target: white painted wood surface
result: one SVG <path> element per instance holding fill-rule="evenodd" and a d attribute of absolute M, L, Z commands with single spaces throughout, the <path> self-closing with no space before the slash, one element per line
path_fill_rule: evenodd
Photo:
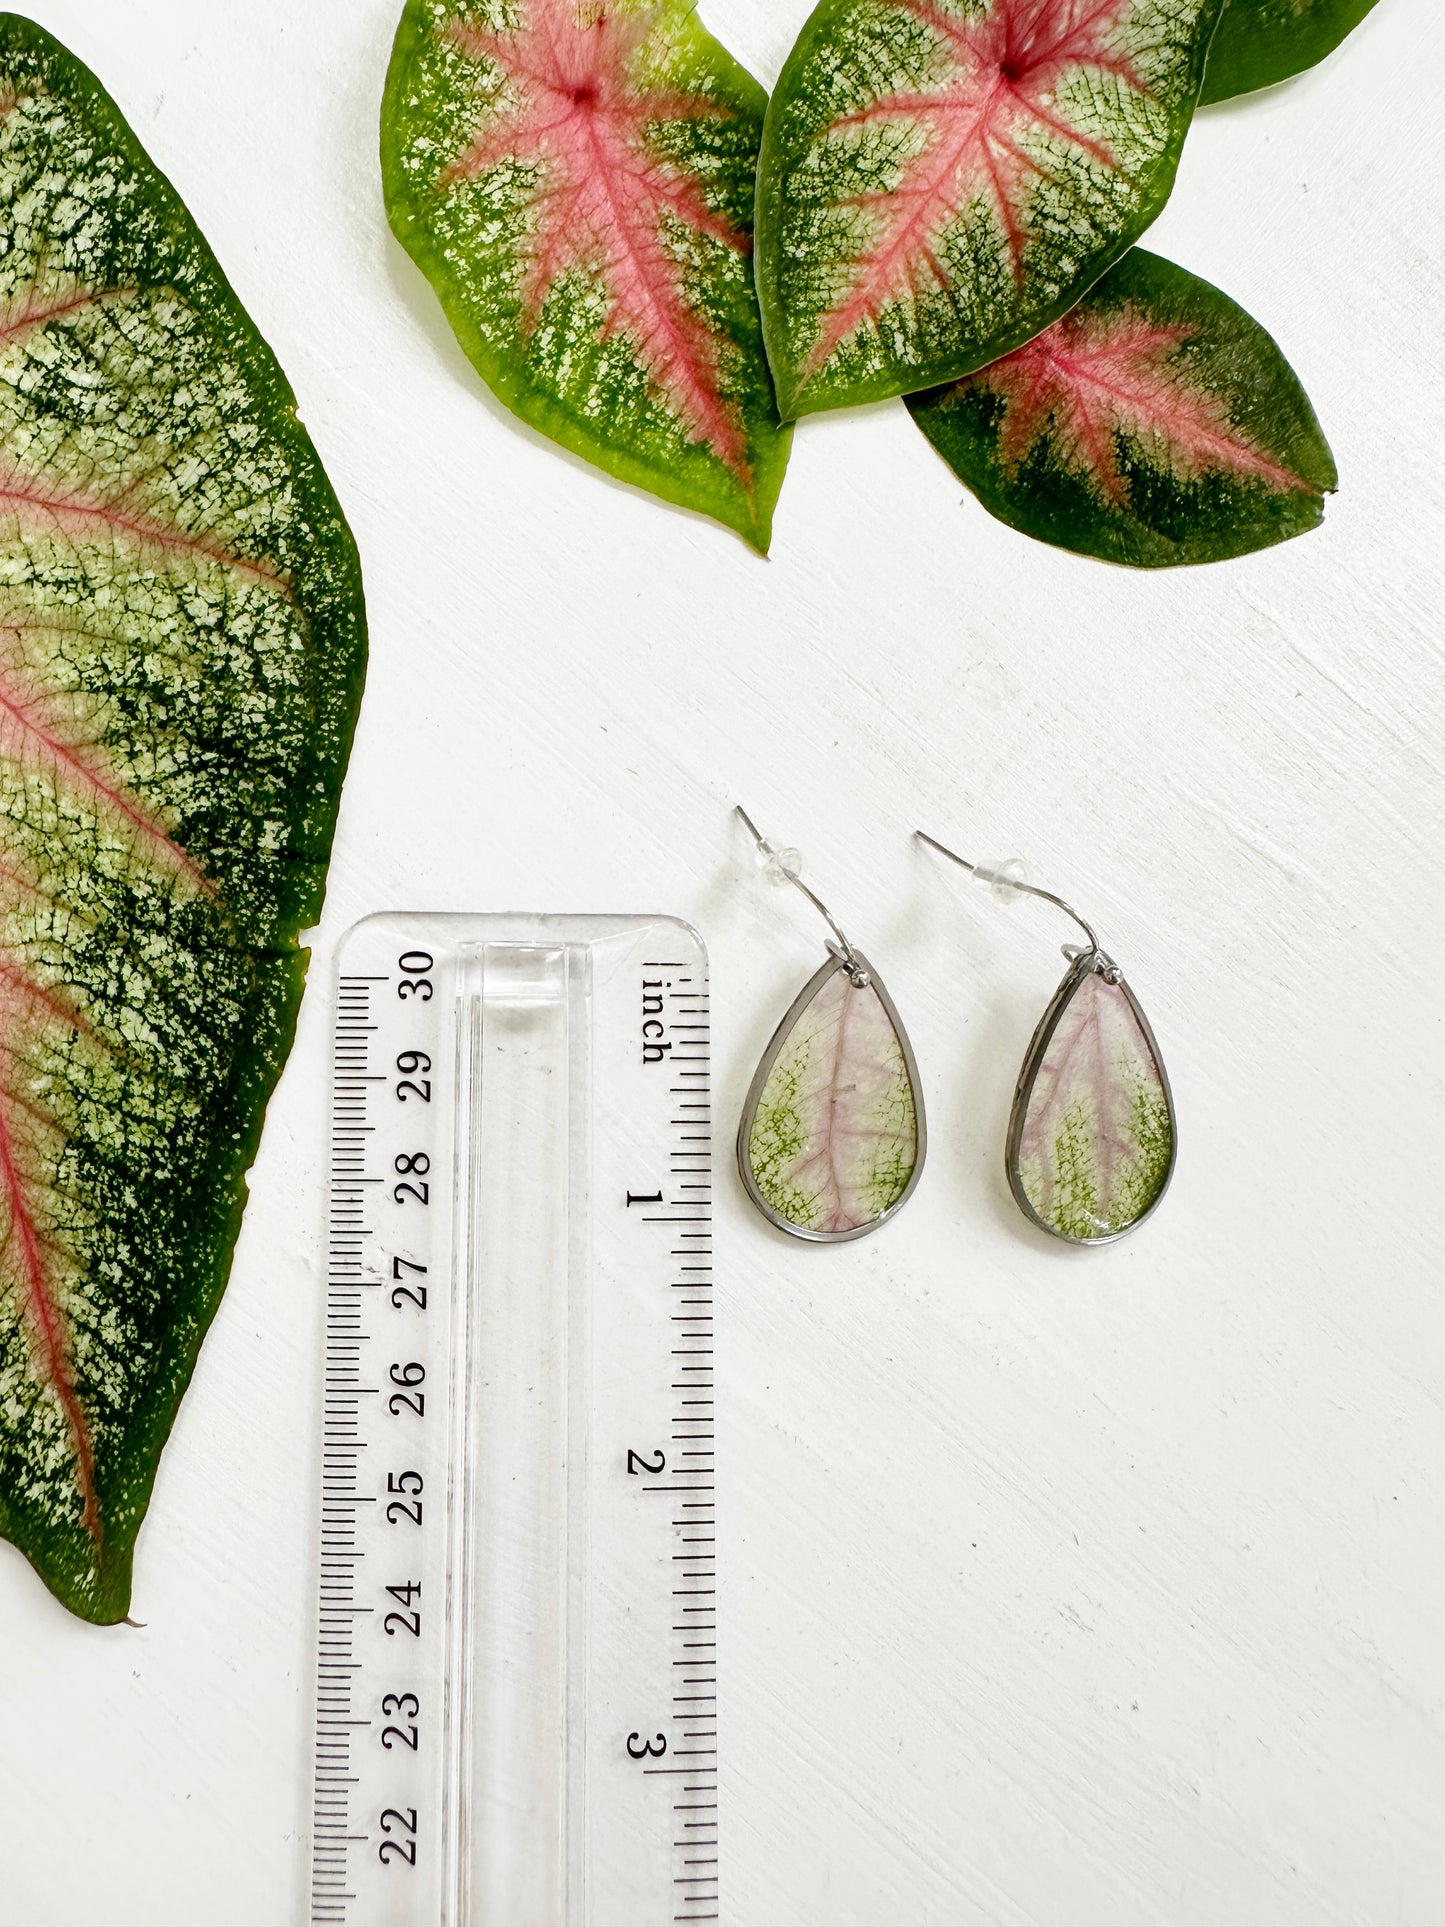
<path fill-rule="evenodd" d="M 807 906 L 761 886 L 727 811 L 735 797 L 808 856 L 808 872 L 877 961 L 913 1031 L 932 1121 L 931 1167 L 908 1212 L 876 1239 L 829 1251 L 787 1245 L 750 1216 L 729 1173 L 721 1188 L 727 1921 L 739 1927 L 1431 1927 L 1445 1923 L 1445 1545 L 1441 1192 L 1442 684 L 1440 14 L 1433 0 L 1386 0 L 1334 61 L 1278 93 L 1201 116 L 1153 246 L 1226 288 L 1280 339 L 1327 425 L 1344 481 L 1320 534 L 1243 562 L 1151 578 L 1035 547 L 966 500 L 896 405 L 804 425 L 766 564 L 724 533 L 613 486 L 524 431 L 487 398 L 382 220 L 374 132 L 397 0 L 34 0 L 37 13 L 97 70 L 183 194 L 288 374 L 362 545 L 374 659 L 299 1043 L 272 1108 L 232 1283 L 165 1459 L 137 1561 L 136 1630 L 94 1631 L 65 1617 L 9 1548 L 0 1548 L 0 1917 L 17 1927 L 288 1927 L 303 1917 L 326 986 L 336 934 L 376 907 L 669 910 L 695 919 L 713 948 L 720 1118 L 733 1118 L 769 1028 L 821 952 Z M 1015 854 L 1095 915 L 1155 1021 L 1179 1098 L 1182 1149 L 1174 1192 L 1138 1237 L 1103 1254 L 1073 1254 L 1029 1233 L 1006 1196 L 1000 1153 L 1013 1075 L 1069 934 L 1042 906 L 1005 907 L 908 845 L 915 821 L 985 857 Z M 776 74 L 806 0 L 707 0 L 708 23 L 766 79 Z"/>

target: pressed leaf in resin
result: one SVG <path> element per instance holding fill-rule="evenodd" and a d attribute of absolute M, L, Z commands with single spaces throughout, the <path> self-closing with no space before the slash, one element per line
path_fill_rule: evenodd
<path fill-rule="evenodd" d="M 1377 0 L 1226 0 L 1211 50 L 1200 101 L 1209 104 L 1272 85 L 1317 64 L 1335 49 L 1375 5 Z"/>
<path fill-rule="evenodd" d="M 1023 347 L 954 385 L 908 398 L 913 418 L 952 469 L 998 518 L 1051 544 L 1141 568 L 1213 561 L 1253 551 L 1312 529 L 1322 520 L 1324 494 L 1337 486 L 1334 462 L 1307 397 L 1274 342 L 1242 309 L 1206 282 L 1139 248 L 1120 261 L 1070 313 Z"/>
<path fill-rule="evenodd" d="M 1120 1236 L 1142 1220 L 1158 1203 L 1173 1171 L 1176 1137 L 1170 1088 L 1152 1033 L 1129 987 L 1094 954 L 1088 952 L 1071 966 L 1034 1036 L 1019 1079 L 1007 1149 L 1008 1178 L 1017 1203 L 1036 1224 L 1071 1243 L 1103 1243 Z"/>
<path fill-rule="evenodd" d="M 834 957 L 815 974 L 785 1016 L 759 1065 L 740 1125 L 737 1154 L 745 1186 L 767 1216 L 809 1239 L 840 1240 L 863 1235 L 902 1204 L 921 1174 L 924 1145 L 922 1107 L 910 1045 L 887 992 L 861 957 L 854 958 L 868 982 L 857 984 L 845 963 Z"/>
<path fill-rule="evenodd" d="M 387 209 L 395 233 L 432 283 L 466 353 L 499 398 L 525 420 L 613 475 L 722 520 L 764 551 L 788 454 L 763 351 L 751 262 L 755 170 L 766 96 L 700 24 L 689 0 L 409 0 L 395 43 L 382 112 L 382 160 Z"/>
<path fill-rule="evenodd" d="M 100 1623 L 126 1614 L 134 1544 L 165 1439 L 226 1280 L 265 1105 L 291 1040 L 306 962 L 295 933 L 316 918 L 364 663 L 364 619 L 356 551 L 283 377 L 184 209 L 91 74 L 36 25 L 9 14 L 0 23 L 0 1525 L 67 1607 Z"/>
<path fill-rule="evenodd" d="M 803 30 L 768 107 L 758 189 L 758 275 L 766 342 L 785 416 L 908 392 L 967 373 L 1026 340 L 1068 309 L 1156 215 L 1168 196 L 1198 92 L 1220 0 L 823 0 Z"/>

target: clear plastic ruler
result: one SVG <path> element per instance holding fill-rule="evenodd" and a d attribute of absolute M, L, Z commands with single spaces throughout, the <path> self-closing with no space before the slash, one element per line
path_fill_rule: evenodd
<path fill-rule="evenodd" d="M 340 945 L 335 1030 L 311 1920 L 319 1927 L 663 1927 L 718 1919 L 714 1381 L 707 978 L 705 949 L 688 925 L 662 917 L 379 916 L 357 925 Z"/>

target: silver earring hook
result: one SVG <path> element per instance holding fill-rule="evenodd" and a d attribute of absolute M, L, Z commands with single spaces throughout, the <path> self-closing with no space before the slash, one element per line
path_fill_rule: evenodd
<path fill-rule="evenodd" d="M 870 979 L 868 971 L 836 919 L 816 893 L 804 882 L 796 869 L 781 860 L 779 850 L 761 834 L 740 803 L 735 809 L 763 855 L 775 863 L 779 874 L 795 886 L 822 916 L 836 939 L 840 958 L 855 988 L 868 988 Z"/>
<path fill-rule="evenodd" d="M 1082 929 L 1089 941 L 1087 951 L 1072 945 L 1063 947 L 1065 955 L 1071 958 L 1086 956 L 1094 958 L 1100 972 L 1112 981 L 1119 975 L 1117 966 L 1104 950 L 1094 929 L 1072 906 L 1056 894 L 1018 878 L 1006 878 L 1007 889 L 1021 891 L 1041 899 L 1060 909 Z M 937 852 L 984 881 L 998 881 L 994 873 L 965 859 L 924 832 L 916 829 L 914 835 Z"/>

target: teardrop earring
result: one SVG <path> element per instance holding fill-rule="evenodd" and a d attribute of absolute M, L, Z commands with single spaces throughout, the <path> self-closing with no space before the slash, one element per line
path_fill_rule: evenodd
<path fill-rule="evenodd" d="M 1070 965 L 1036 1028 L 1019 1075 L 1006 1139 L 1006 1172 L 1013 1196 L 1026 1217 L 1042 1229 L 1073 1244 L 1094 1245 L 1111 1242 L 1138 1226 L 1158 1205 L 1172 1176 L 1176 1157 L 1176 1126 L 1169 1082 L 1151 1026 L 1114 960 L 1103 950 L 1094 929 L 1063 899 L 1023 880 L 1016 864 L 992 867 L 970 863 L 919 830 L 919 839 L 1007 897 L 1021 891 L 1055 905 L 1083 929 L 1088 946 L 1063 946 Z"/>
<path fill-rule="evenodd" d="M 820 913 L 833 933 L 827 962 L 806 982 L 774 1033 L 759 1063 L 744 1106 L 737 1139 L 738 1164 L 746 1191 L 765 1217 L 781 1230 L 809 1241 L 836 1242 L 861 1237 L 893 1216 L 911 1194 L 923 1170 L 927 1131 L 916 1063 L 905 1029 L 884 986 L 818 896 L 800 879 L 797 853 L 769 844 L 739 805 L 738 810 L 773 880 L 794 885 Z"/>

